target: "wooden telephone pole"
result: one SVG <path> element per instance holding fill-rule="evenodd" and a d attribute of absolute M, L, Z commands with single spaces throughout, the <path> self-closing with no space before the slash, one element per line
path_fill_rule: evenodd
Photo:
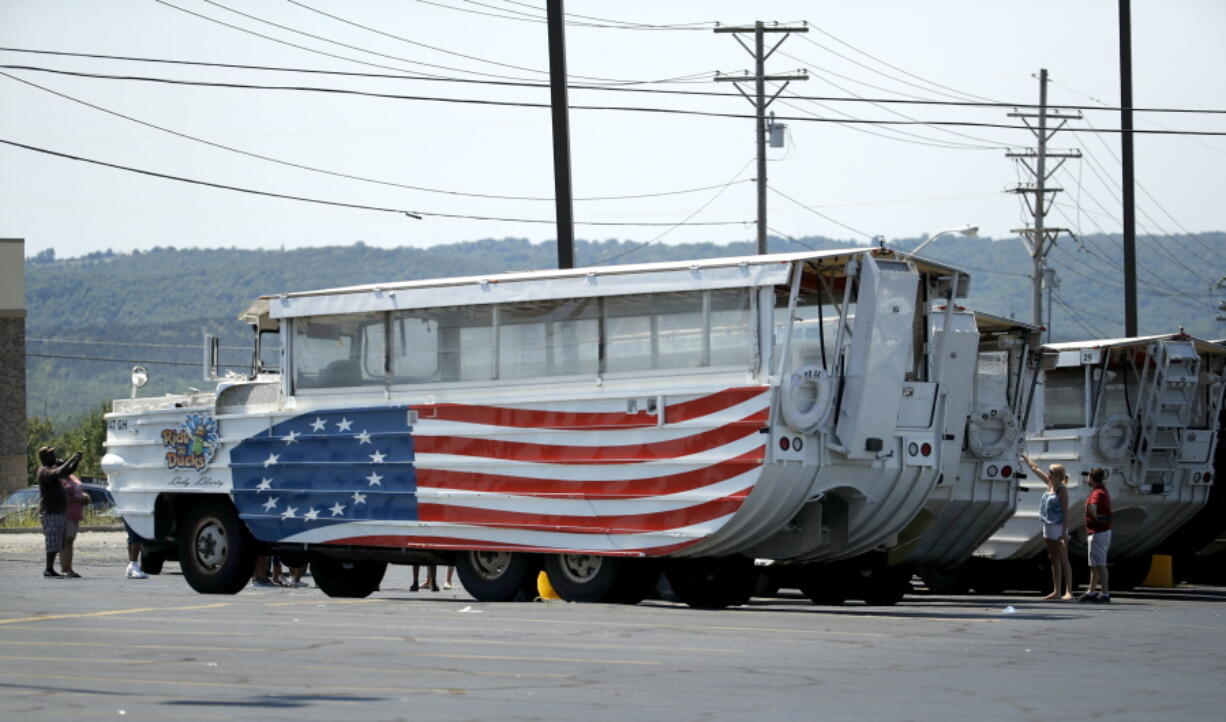
<path fill-rule="evenodd" d="M 737 42 L 755 58 L 755 75 L 717 76 L 714 81 L 735 83 L 742 95 L 754 105 L 756 112 L 757 194 L 757 254 L 767 254 L 766 139 L 767 131 L 766 109 L 783 91 L 791 80 L 808 80 L 806 73 L 790 75 L 765 75 L 765 62 L 778 48 L 791 32 L 808 32 L 807 26 L 767 26 L 761 21 L 756 21 L 753 26 L 727 27 L 717 27 L 713 32 L 733 34 Z M 783 81 L 784 85 L 767 100 L 765 91 L 766 81 Z M 768 52 L 765 48 L 765 34 L 784 34 Z M 752 49 L 740 38 L 738 34 L 754 34 L 754 45 Z M 739 83 L 752 82 L 756 85 L 751 97 Z"/>
<path fill-rule="evenodd" d="M 1068 232 L 1063 228 L 1046 227 L 1044 222 L 1049 209 L 1048 196 L 1062 191 L 1062 189 L 1048 186 L 1050 178 L 1067 158 L 1081 158 L 1077 150 L 1053 152 L 1047 148 L 1047 141 L 1071 119 L 1081 119 L 1081 115 L 1048 110 L 1047 103 L 1048 70 L 1040 69 L 1040 99 L 1038 112 L 1010 112 L 1009 117 L 1020 118 L 1037 137 L 1037 148 L 1006 152 L 1007 157 L 1018 159 L 1034 178 L 1033 182 L 1019 185 L 1011 191 L 1023 196 L 1034 220 L 1032 226 L 1012 231 L 1021 235 L 1031 255 L 1033 264 L 1032 323 L 1039 326 L 1047 326 L 1043 318 L 1042 293 L 1045 282 L 1051 283 L 1047 273 L 1046 256 L 1061 232 Z M 1048 158 L 1060 159 L 1058 163 L 1048 171 Z M 1058 125 L 1049 130 L 1048 121 L 1059 121 Z"/>

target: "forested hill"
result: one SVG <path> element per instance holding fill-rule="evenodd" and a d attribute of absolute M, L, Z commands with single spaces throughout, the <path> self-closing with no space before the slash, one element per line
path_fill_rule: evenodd
<path fill-rule="evenodd" d="M 366 283 L 550 268 L 557 266 L 554 243 L 533 244 L 523 239 L 486 240 L 426 248 L 380 249 L 361 244 L 284 251 L 214 250 L 159 248 L 129 255 L 100 252 L 74 259 L 57 259 L 51 251 L 26 260 L 27 299 L 28 409 L 31 416 L 51 417 L 59 426 L 96 409 L 107 400 L 128 395 L 129 368 L 137 361 L 148 366 L 152 379 L 141 394 L 159 394 L 200 385 L 201 332 L 216 333 L 222 337 L 224 363 L 247 364 L 250 330 L 234 318 L 258 295 Z M 1211 285 L 1226 274 L 1226 232 L 1139 241 L 1139 312 L 1141 333 L 1170 332 L 1182 327 L 1201 337 L 1226 336 L 1226 327 L 1215 321 L 1216 297 Z M 1064 239 L 1050 258 L 1062 283 L 1053 305 L 1056 340 L 1122 335 L 1122 279 L 1118 236 Z M 968 307 L 1028 320 L 1030 313 L 1029 259 L 1021 241 L 942 237 L 923 253 L 973 272 L 972 293 Z M 628 263 L 752 254 L 752 244 L 641 245 L 628 242 L 577 242 L 576 265 Z M 771 252 L 848 247 L 852 244 L 820 238 L 771 239 Z M 893 242 L 900 249 L 914 248 L 921 238 Z"/>

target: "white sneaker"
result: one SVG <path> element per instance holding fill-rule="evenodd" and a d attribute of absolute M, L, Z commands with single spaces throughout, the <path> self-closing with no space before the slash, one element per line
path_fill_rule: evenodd
<path fill-rule="evenodd" d="M 138 564 L 134 562 L 130 562 L 127 567 L 125 575 L 127 579 L 146 579 L 149 577 L 143 571 Z"/>

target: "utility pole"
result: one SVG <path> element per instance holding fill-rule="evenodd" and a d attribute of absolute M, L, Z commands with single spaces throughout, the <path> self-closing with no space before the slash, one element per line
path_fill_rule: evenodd
<path fill-rule="evenodd" d="M 1138 330 L 1136 283 L 1135 203 L 1133 137 L 1130 0 L 1119 0 L 1119 43 L 1121 90 L 1121 134 L 1123 250 L 1125 313 L 1125 335 L 1129 337 L 1137 336 Z"/>
<path fill-rule="evenodd" d="M 1040 69 L 1040 100 L 1038 113 L 1016 111 L 1009 113 L 1009 117 L 1020 118 L 1037 137 L 1037 148 L 1007 152 L 1006 156 L 1018 160 L 1033 176 L 1035 182 L 1022 184 L 1011 191 L 1023 197 L 1033 218 L 1033 226 L 1012 230 L 1022 236 L 1033 261 L 1032 322 L 1036 325 L 1045 327 L 1042 305 L 1042 292 L 1046 276 L 1046 256 L 1060 234 L 1069 229 L 1045 227 L 1045 218 L 1049 209 L 1048 195 L 1063 191 L 1046 184 L 1067 158 L 1081 158 L 1079 151 L 1049 151 L 1047 141 L 1066 124 L 1068 120 L 1081 118 L 1080 113 L 1072 114 L 1049 110 L 1047 106 L 1048 71 Z M 1059 159 L 1055 166 L 1048 170 L 1047 163 L 1048 158 Z M 1060 121 L 1053 129 L 1048 129 L 1048 121 Z"/>
<path fill-rule="evenodd" d="M 765 62 L 778 48 L 791 32 L 808 32 L 807 26 L 782 26 L 775 24 L 768 27 L 761 21 L 756 21 L 753 26 L 716 27 L 713 32 L 734 34 L 734 38 L 755 60 L 754 75 L 721 76 L 717 74 L 715 82 L 734 82 L 738 90 L 756 109 L 755 127 L 757 162 L 757 254 L 767 253 L 767 174 L 766 143 L 768 131 L 766 109 L 783 91 L 792 80 L 808 80 L 808 75 L 803 72 L 791 75 L 765 75 Z M 765 92 L 766 81 L 784 81 L 783 85 L 767 100 Z M 765 47 L 765 35 L 769 33 L 782 33 L 782 37 L 767 51 Z M 755 90 L 752 98 L 739 83 L 754 81 Z M 754 34 L 754 45 L 752 49 L 738 35 L 750 33 Z"/>
<path fill-rule="evenodd" d="M 1216 316 L 1216 320 L 1220 322 L 1226 322 L 1226 308 L 1226 298 L 1219 297 L 1219 300 L 1217 308 L 1219 312 Z M 1226 293 L 1226 275 L 1220 279 L 1216 285 L 1216 289 L 1221 293 Z"/>
<path fill-rule="evenodd" d="M 554 165 L 558 268 L 567 269 L 574 267 L 574 231 L 569 136 L 567 77 L 565 55 L 565 17 L 562 0 L 547 0 L 549 57 Z"/>

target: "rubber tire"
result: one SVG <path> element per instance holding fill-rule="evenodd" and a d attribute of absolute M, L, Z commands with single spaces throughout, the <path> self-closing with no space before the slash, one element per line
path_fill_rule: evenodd
<path fill-rule="evenodd" d="M 840 565 L 810 564 L 799 569 L 797 576 L 798 589 L 815 604 L 825 606 L 839 606 L 845 604 L 853 589 L 856 582 Z"/>
<path fill-rule="evenodd" d="M 745 557 L 721 557 L 674 561 L 666 568 L 665 573 L 674 592 L 679 600 L 694 608 L 715 609 L 746 604 L 752 596 L 757 580 L 756 569 L 752 560 Z"/>
<path fill-rule="evenodd" d="M 613 591 L 607 601 L 622 604 L 634 605 L 655 594 L 658 583 L 661 577 L 661 569 L 659 564 L 656 560 L 633 559 L 627 559 L 622 566 L 622 572 L 615 583 Z"/>
<path fill-rule="evenodd" d="M 239 519 L 235 510 L 229 500 L 211 498 L 193 504 L 188 508 L 181 527 L 179 559 L 183 574 L 189 585 L 200 594 L 234 594 L 244 589 L 253 574 L 255 559 L 255 543 Z M 211 561 L 198 556 L 197 550 L 213 557 Z"/>
<path fill-rule="evenodd" d="M 149 552 L 143 549 L 140 552 L 139 562 L 142 571 L 150 575 L 160 575 L 166 560 L 166 554 L 159 552 Z"/>
<path fill-rule="evenodd" d="M 348 598 L 365 598 L 378 589 L 386 572 L 388 563 L 364 560 L 341 560 L 324 557 L 317 557 L 310 562 L 311 572 L 317 586 L 329 597 Z"/>
<path fill-rule="evenodd" d="M 570 602 L 598 602 L 611 601 L 620 577 L 630 577 L 630 572 L 624 571 L 626 560 L 614 557 L 583 554 L 555 554 L 544 557 L 544 568 L 554 589 L 563 600 Z"/>
<path fill-rule="evenodd" d="M 970 579 L 963 564 L 953 566 L 924 565 L 919 567 L 917 571 L 927 587 L 930 594 L 945 595 L 966 595 L 970 589 Z"/>
<path fill-rule="evenodd" d="M 765 567 L 756 569 L 756 578 L 752 597 L 773 598 L 777 598 L 782 587 L 782 580 L 780 576 L 774 573 L 772 569 Z"/>
<path fill-rule="evenodd" d="M 909 580 L 911 575 L 909 568 L 888 567 L 872 567 L 861 571 L 863 598 L 867 606 L 895 606 L 912 589 Z"/>
<path fill-rule="evenodd" d="M 463 551 L 455 558 L 455 567 L 458 578 L 468 594 L 479 602 L 531 601 L 537 597 L 537 578 L 541 569 L 539 558 L 524 553 L 480 551 Z M 506 554 L 506 560 L 499 563 L 495 557 Z"/>

